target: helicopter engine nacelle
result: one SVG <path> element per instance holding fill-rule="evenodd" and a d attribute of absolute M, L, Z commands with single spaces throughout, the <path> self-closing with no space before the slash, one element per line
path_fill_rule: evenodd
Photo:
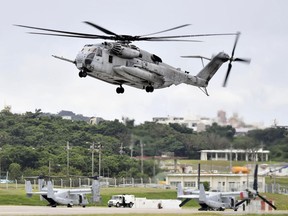
<path fill-rule="evenodd" d="M 110 44 L 112 45 L 111 52 L 116 55 L 122 58 L 133 59 L 131 58 L 136 58 L 140 56 L 140 51 L 136 49 L 133 49 L 129 47 L 123 46 L 122 44 L 118 43 L 112 43 L 114 44 Z"/>

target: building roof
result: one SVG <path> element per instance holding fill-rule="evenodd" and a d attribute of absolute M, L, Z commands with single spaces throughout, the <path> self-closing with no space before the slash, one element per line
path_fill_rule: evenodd
<path fill-rule="evenodd" d="M 264 150 L 261 148 L 257 150 L 247 149 L 248 150 L 240 149 L 229 149 L 213 150 L 201 150 L 198 152 L 205 153 L 231 153 L 229 152 L 236 153 L 244 153 L 249 152 L 249 153 L 253 152 L 258 153 L 270 153 L 270 151 L 268 150 Z"/>

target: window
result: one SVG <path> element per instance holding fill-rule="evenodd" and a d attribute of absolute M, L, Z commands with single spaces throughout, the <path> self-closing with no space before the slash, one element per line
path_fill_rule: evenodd
<path fill-rule="evenodd" d="M 179 182 L 180 183 L 182 182 L 174 181 L 176 182 L 172 181 L 170 183 L 171 186 L 178 186 Z"/>
<path fill-rule="evenodd" d="M 194 181 L 190 181 L 192 182 L 184 182 L 184 187 L 196 187 L 196 182 Z"/>
<path fill-rule="evenodd" d="M 102 50 L 99 46 L 96 50 L 96 56 L 98 56 L 102 57 Z"/>
<path fill-rule="evenodd" d="M 109 63 L 113 63 L 113 56 L 109 55 L 108 63 L 109 61 Z"/>

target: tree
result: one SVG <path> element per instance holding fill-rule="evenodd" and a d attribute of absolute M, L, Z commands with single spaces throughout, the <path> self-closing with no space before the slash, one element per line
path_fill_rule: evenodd
<path fill-rule="evenodd" d="M 210 189 L 210 183 L 206 181 L 202 183 L 204 187 L 204 189 L 205 191 L 209 191 Z"/>
<path fill-rule="evenodd" d="M 234 139 L 233 144 L 233 148 L 238 149 L 258 149 L 260 147 L 261 143 L 257 140 L 251 137 L 245 136 L 240 136 L 242 137 L 238 137 Z"/>
<path fill-rule="evenodd" d="M 11 163 L 9 166 L 9 179 L 13 180 L 15 179 L 19 180 L 22 174 L 21 172 L 21 168 L 20 164 L 16 163 Z"/>
<path fill-rule="evenodd" d="M 251 137 L 258 140 L 259 141 L 264 143 L 269 146 L 272 145 L 274 145 L 274 143 L 279 141 L 280 140 L 285 138 L 287 134 L 287 129 L 283 127 L 272 127 L 274 128 L 269 128 L 262 130 L 253 130 L 248 132 L 247 136 Z"/>
<path fill-rule="evenodd" d="M 227 139 L 232 140 L 234 136 L 236 131 L 235 128 L 234 128 L 230 125 L 225 126 L 221 126 L 216 123 L 213 123 L 212 126 L 208 127 L 206 130 L 207 133 L 213 133 L 217 134 L 222 137 L 226 137 Z"/>
<path fill-rule="evenodd" d="M 179 124 L 177 123 L 169 123 L 169 126 L 173 128 L 174 130 L 179 132 L 182 133 L 187 134 L 191 134 L 193 133 L 193 129 L 187 127 Z"/>

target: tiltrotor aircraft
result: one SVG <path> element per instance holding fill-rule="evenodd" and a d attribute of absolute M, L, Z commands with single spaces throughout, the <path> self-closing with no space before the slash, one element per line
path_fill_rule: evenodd
<path fill-rule="evenodd" d="M 250 59 L 234 58 L 234 53 L 241 32 L 224 34 L 207 34 L 187 35 L 165 36 L 151 36 L 162 33 L 181 28 L 190 25 L 187 24 L 154 33 L 139 36 L 125 35 L 120 35 L 93 23 L 85 21 L 85 23 L 105 33 L 106 35 L 91 34 L 50 29 L 23 25 L 15 25 L 17 26 L 41 31 L 39 32 L 28 32 L 34 34 L 91 39 L 104 39 L 104 42 L 97 44 L 86 44 L 83 48 L 77 55 L 75 60 L 71 60 L 66 58 L 53 55 L 53 57 L 75 64 L 79 71 L 79 76 L 84 77 L 89 76 L 118 86 L 115 91 L 119 94 L 124 93 L 123 85 L 126 85 L 141 89 L 145 89 L 148 92 L 153 92 L 154 90 L 184 83 L 198 87 L 208 96 L 207 87 L 210 80 L 224 62 L 229 61 L 228 68 L 223 86 L 225 86 L 232 67 L 232 62 L 237 61 L 249 63 Z M 219 53 L 210 59 L 202 56 L 182 56 L 189 57 L 205 59 L 211 61 L 196 75 L 190 75 L 189 72 L 178 69 L 163 62 L 159 56 L 150 53 L 130 43 L 136 41 L 154 41 L 158 42 L 165 41 L 180 41 L 195 42 L 195 40 L 189 40 L 186 38 L 213 36 L 218 36 L 220 35 L 236 35 L 235 41 L 231 56 L 223 52 Z"/>
<path fill-rule="evenodd" d="M 218 192 L 205 192 L 203 184 L 200 184 L 200 179 L 199 181 L 200 176 L 199 169 L 200 166 L 198 166 L 198 184 L 199 190 L 189 191 L 183 191 L 181 183 L 178 184 L 177 193 L 177 199 L 185 199 L 179 204 L 180 208 L 192 199 L 196 199 L 200 206 L 199 211 L 223 211 L 226 209 L 233 209 L 235 212 L 242 205 L 246 202 L 247 206 L 250 202 L 250 201 L 258 197 L 261 199 L 274 209 L 277 210 L 276 206 L 264 197 L 258 193 L 258 164 L 256 164 L 254 172 L 253 190 L 249 189 L 242 191 Z M 240 197 L 241 200 L 239 201 L 236 200 L 236 197 Z"/>
<path fill-rule="evenodd" d="M 46 185 L 45 187 L 45 182 L 43 178 L 38 178 L 38 187 L 39 191 L 33 192 L 32 189 L 32 185 L 30 180 L 25 181 L 25 185 L 26 195 L 30 198 L 33 194 L 42 196 L 40 198 L 44 198 L 49 203 L 48 205 L 52 207 L 56 207 L 58 205 L 66 205 L 67 207 L 71 207 L 75 205 L 79 205 L 83 207 L 84 207 L 88 204 L 89 204 L 88 200 L 86 196 L 88 194 L 92 194 L 92 202 L 99 202 L 100 198 L 100 186 L 99 181 L 97 176 L 89 177 L 89 178 L 93 178 L 92 184 L 91 187 L 77 188 L 54 188 L 52 183 L 51 180 L 47 181 Z"/>

